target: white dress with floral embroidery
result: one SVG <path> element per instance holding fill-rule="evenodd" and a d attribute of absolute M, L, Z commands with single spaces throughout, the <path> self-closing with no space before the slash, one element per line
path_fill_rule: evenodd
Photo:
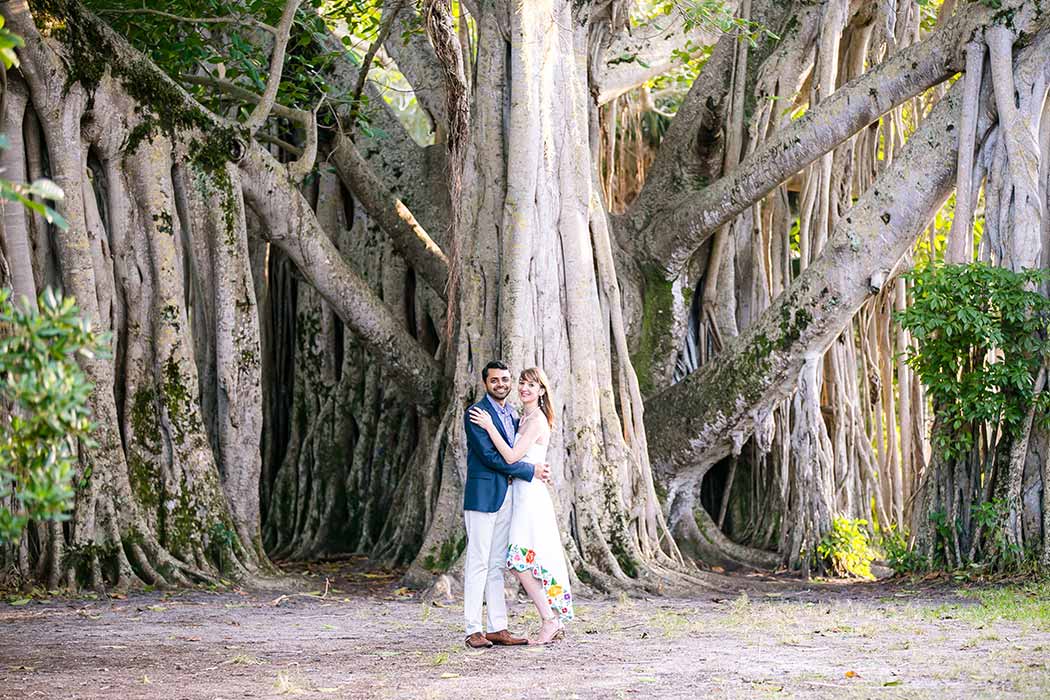
<path fill-rule="evenodd" d="M 507 567 L 523 572 L 528 571 L 541 582 L 552 608 L 563 621 L 571 620 L 573 616 L 573 606 L 564 554 L 551 497 L 546 484 L 538 479 L 530 481 L 515 478 L 510 486 L 513 491 L 513 507 L 507 558 Z M 538 464 L 546 462 L 547 445 L 532 444 L 522 460 L 529 463 Z"/>

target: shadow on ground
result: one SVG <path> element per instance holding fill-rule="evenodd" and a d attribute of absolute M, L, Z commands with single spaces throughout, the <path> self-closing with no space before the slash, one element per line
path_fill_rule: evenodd
<path fill-rule="evenodd" d="M 305 593 L 299 578 L 285 592 L 219 591 L 139 592 L 109 597 L 36 597 L 7 592 L 0 601 L 0 699 L 98 698 L 188 700 L 285 697 L 378 698 L 736 698 L 740 697 L 861 698 L 1050 698 L 1050 586 L 1038 584 L 965 588 L 944 578 L 859 584 L 809 582 L 760 576 L 726 576 L 724 593 L 703 592 L 692 598 L 580 599 L 567 639 L 550 646 L 467 650 L 462 643 L 462 606 L 418 602 L 412 592 L 398 587 L 399 571 L 372 571 L 363 558 L 285 567 L 309 581 Z M 523 632 L 539 623 L 523 601 L 512 604 L 512 631 Z"/>

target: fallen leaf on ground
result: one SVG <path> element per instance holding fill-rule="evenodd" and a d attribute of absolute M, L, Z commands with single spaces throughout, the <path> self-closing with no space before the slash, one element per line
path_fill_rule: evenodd
<path fill-rule="evenodd" d="M 845 673 L 845 677 L 848 678 L 860 678 L 860 675 L 854 671 L 850 670 Z"/>
<path fill-rule="evenodd" d="M 440 675 L 440 679 L 444 679 L 459 678 L 461 674 L 446 672 Z"/>

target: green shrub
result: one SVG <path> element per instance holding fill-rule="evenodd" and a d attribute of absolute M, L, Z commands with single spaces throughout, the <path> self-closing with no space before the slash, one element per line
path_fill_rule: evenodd
<path fill-rule="evenodd" d="M 877 548 L 882 551 L 887 565 L 898 574 L 914 573 L 928 568 L 927 564 L 921 556 L 909 547 L 907 534 L 899 530 L 894 525 L 887 530 L 882 530 L 877 539 Z"/>
<path fill-rule="evenodd" d="M 10 301 L 11 291 L 3 288 L 0 292 L 0 542 L 17 538 L 29 520 L 63 520 L 73 498 L 73 486 L 78 440 L 90 446 L 89 434 L 92 428 L 86 403 L 92 388 L 75 360 L 77 354 L 89 357 L 104 350 L 106 339 L 92 330 L 87 322 L 80 318 L 73 299 L 57 296 L 49 289 L 41 296 L 38 311 Z"/>
<path fill-rule="evenodd" d="M 923 266 L 906 275 L 914 282 L 910 307 L 895 315 L 902 328 L 913 333 L 916 342 L 904 355 L 925 388 L 936 418 L 931 442 L 944 463 L 937 468 L 961 471 L 961 483 L 970 482 L 970 507 L 958 509 L 949 519 L 945 502 L 934 503 L 927 514 L 933 541 L 925 555 L 933 568 L 965 565 L 1017 570 L 1024 565 L 1029 555 L 1008 540 L 1004 527 L 1006 507 L 1000 498 L 988 498 L 1001 492 L 1001 483 L 986 484 L 988 479 L 1003 479 L 1003 470 L 995 467 L 996 454 L 1022 434 L 1030 408 L 1040 425 L 1050 427 L 1050 391 L 1036 391 L 1035 377 L 1050 355 L 1050 300 L 1038 291 L 1050 277 L 1050 269 L 1015 271 L 983 263 Z M 997 444 L 985 445 L 981 436 L 997 436 Z"/>
<path fill-rule="evenodd" d="M 1035 403 L 1038 417 L 1046 424 L 1050 402 L 1050 392 L 1035 393 L 1034 376 L 1050 351 L 1050 340 L 1046 336 L 1050 300 L 1034 290 L 1050 275 L 1048 270 L 1026 270 L 1020 273 L 981 263 L 923 267 L 905 275 L 914 281 L 911 306 L 895 315 L 902 327 L 913 334 L 917 342 L 904 353 L 907 364 L 915 370 L 933 403 L 939 422 L 939 429 L 932 437 L 935 448 L 949 460 L 963 460 L 971 453 L 982 422 L 993 435 L 998 427 L 1010 435 L 1018 435 L 1030 405 Z"/>
<path fill-rule="evenodd" d="M 833 521 L 831 530 L 823 537 L 817 548 L 818 555 L 827 561 L 832 571 L 841 576 L 852 576 L 869 579 L 874 579 L 870 566 L 878 555 L 871 545 L 868 530 L 868 521 L 863 519 L 853 520 L 837 516 Z"/>

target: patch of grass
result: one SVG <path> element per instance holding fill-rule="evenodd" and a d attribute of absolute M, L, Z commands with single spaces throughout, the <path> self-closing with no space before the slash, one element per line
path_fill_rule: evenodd
<path fill-rule="evenodd" d="M 675 637 L 680 636 L 688 632 L 691 623 L 687 616 L 676 611 L 664 610 L 657 610 L 650 618 L 649 623 L 652 629 L 657 631 L 665 637 Z"/>
<path fill-rule="evenodd" d="M 930 620 L 955 620 L 978 627 L 997 622 L 1019 622 L 1023 627 L 1050 631 L 1050 582 L 1033 583 L 959 589 L 954 592 L 966 601 L 959 603 L 944 603 L 927 607 L 918 607 L 914 609 L 919 619 Z"/>
<path fill-rule="evenodd" d="M 881 632 L 880 628 L 873 624 L 866 623 L 859 625 L 856 629 L 856 635 L 867 638 L 874 638 Z"/>
<path fill-rule="evenodd" d="M 277 694 L 282 695 L 299 695 L 304 694 L 308 691 L 303 686 L 301 679 L 295 678 L 286 671 L 282 671 L 277 674 L 276 680 L 274 684 Z"/>
<path fill-rule="evenodd" d="M 521 623 L 527 625 L 534 623 L 538 623 L 540 618 L 534 606 L 530 605 L 517 614 Z"/>
<path fill-rule="evenodd" d="M 238 654 L 229 660 L 229 664 L 240 665 L 260 665 L 265 663 L 264 661 L 249 654 Z"/>
<path fill-rule="evenodd" d="M 731 602 L 730 607 L 732 614 L 736 616 L 745 617 L 751 613 L 751 602 L 747 592 L 741 592 L 739 596 Z"/>
<path fill-rule="evenodd" d="M 745 679 L 743 681 L 748 689 L 748 697 L 773 697 L 778 696 L 784 692 L 784 684 L 775 680 L 761 679 Z"/>
<path fill-rule="evenodd" d="M 1043 630 L 1050 630 L 1050 582 L 1027 583 L 1019 586 L 1000 586 L 989 588 L 959 590 L 959 595 L 979 601 L 981 605 L 969 606 L 958 606 L 957 617 L 963 620 L 979 623 L 1002 621 L 1019 622 L 1032 624 Z"/>

